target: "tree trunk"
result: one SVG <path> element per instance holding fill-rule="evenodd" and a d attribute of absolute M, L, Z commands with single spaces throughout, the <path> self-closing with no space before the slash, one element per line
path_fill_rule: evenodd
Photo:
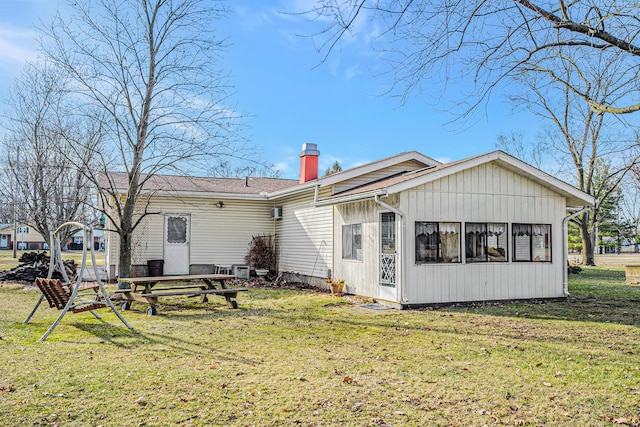
<path fill-rule="evenodd" d="M 129 234 L 121 233 L 119 241 L 119 272 L 118 277 L 131 277 L 131 235 Z"/>
<path fill-rule="evenodd" d="M 588 212 L 580 216 L 579 225 L 580 234 L 582 242 L 583 249 L 582 254 L 582 261 L 583 265 L 590 266 L 595 266 L 594 248 L 593 244 L 592 233 L 590 225 Z"/>
<path fill-rule="evenodd" d="M 133 216 L 135 201 L 136 197 L 127 197 L 121 218 L 121 222 L 119 232 L 120 241 L 119 260 L 119 277 L 131 277 L 132 249 L 133 225 Z"/>

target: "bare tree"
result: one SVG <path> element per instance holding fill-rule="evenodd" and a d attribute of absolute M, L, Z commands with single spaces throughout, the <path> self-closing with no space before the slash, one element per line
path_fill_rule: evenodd
<path fill-rule="evenodd" d="M 281 172 L 272 164 L 249 161 L 242 162 L 246 165 L 239 165 L 225 160 L 218 162 L 210 169 L 210 176 L 225 178 L 236 178 L 257 177 L 280 178 Z"/>
<path fill-rule="evenodd" d="M 462 0 L 317 0 L 309 14 L 325 25 L 317 33 L 318 49 L 327 55 L 341 44 L 365 32 L 388 61 L 392 77 L 390 91 L 406 99 L 413 91 L 425 89 L 432 94 L 433 86 L 423 86 L 434 80 L 444 93 L 447 84 L 459 79 L 475 85 L 460 101 L 466 102 L 464 112 L 468 114 L 489 98 L 495 86 L 533 68 L 547 72 L 552 79 L 567 86 L 572 92 L 596 112 L 629 113 L 640 110 L 640 93 L 638 86 L 640 47 L 636 42 L 640 32 L 639 5 L 635 2 L 619 2 L 586 0 L 547 2 L 523 0 L 468 1 Z M 554 66 L 558 50 L 575 65 L 587 58 L 621 58 L 622 64 L 618 69 L 630 89 L 624 96 L 615 100 L 592 98 L 582 83 L 575 85 L 576 81 L 566 81 Z"/>
<path fill-rule="evenodd" d="M 540 169 L 544 169 L 545 155 L 550 145 L 547 140 L 543 138 L 535 143 L 525 140 L 525 136 L 520 132 L 513 132 L 509 134 L 498 134 L 497 137 L 496 146 L 500 149 L 520 159 L 525 160 L 530 164 Z"/>
<path fill-rule="evenodd" d="M 63 73 L 50 63 L 38 62 L 26 65 L 21 75 L 17 78 L 6 103 L 8 111 L 6 116 L 5 157 L 4 179 L 0 181 L 0 189 L 4 200 L 13 200 L 17 208 L 16 216 L 19 221 L 31 226 L 40 233 L 49 245 L 49 231 L 68 221 L 91 222 L 96 219 L 95 198 L 91 183 L 74 162 L 69 161 L 70 157 L 79 156 L 78 163 L 91 167 L 91 154 L 100 140 L 100 129 L 95 128 L 92 123 L 75 119 L 70 110 L 73 104 L 65 92 L 66 80 Z M 78 150 L 79 144 L 90 150 Z"/>
<path fill-rule="evenodd" d="M 625 221 L 630 225 L 631 233 L 633 236 L 633 242 L 635 247 L 635 251 L 638 251 L 638 247 L 640 243 L 640 179 L 637 167 L 633 167 L 632 179 L 626 181 L 622 187 L 623 196 L 621 203 L 621 214 Z"/>
<path fill-rule="evenodd" d="M 241 157 L 242 145 L 238 138 L 238 114 L 227 104 L 230 89 L 227 78 L 217 66 L 224 43 L 216 38 L 213 30 L 215 21 L 227 12 L 219 1 L 193 0 L 97 0 L 92 2 L 68 2 L 75 14 L 67 19 L 58 14 L 45 30 L 43 50 L 47 58 L 65 70 L 72 82 L 69 86 L 83 107 L 101 113 L 96 119 L 105 130 L 104 146 L 96 154 L 100 166 L 89 171 L 91 179 L 98 185 L 101 204 L 119 238 L 119 274 L 124 277 L 130 275 L 132 234 L 146 215 L 151 214 L 145 206 L 136 206 L 146 181 L 159 173 L 182 173 L 203 170 L 221 157 Z M 111 175 L 112 171 L 125 172 L 127 177 L 124 191 Z"/>
<path fill-rule="evenodd" d="M 338 161 L 336 160 L 332 165 L 331 167 L 326 169 L 324 173 L 324 176 L 328 176 L 339 172 L 342 171 L 342 167 Z"/>
<path fill-rule="evenodd" d="M 554 58 L 547 58 L 544 62 L 555 70 L 553 78 L 544 70 L 532 64 L 530 70 L 517 78 L 525 88 L 521 94 L 511 98 L 512 102 L 543 118 L 550 126 L 534 145 L 532 152 L 539 154 L 546 151 L 545 160 L 535 159 L 538 163 L 545 165 L 559 165 L 558 170 L 550 171 L 554 175 L 564 174 L 567 180 L 583 191 L 594 196 L 597 204 L 591 210 L 575 219 L 580 231 L 583 250 L 583 264 L 594 265 L 594 253 L 596 225 L 601 204 L 611 196 L 612 192 L 618 191 L 624 177 L 637 163 L 640 157 L 637 150 L 638 139 L 632 128 L 619 125 L 616 117 L 599 113 L 581 100 L 583 96 L 570 89 L 581 84 L 584 88 L 584 95 L 600 105 L 623 98 L 629 89 L 625 76 L 618 72 L 618 67 L 624 67 L 623 61 L 588 57 L 579 64 L 564 56 L 560 47 Z M 520 144 L 506 145 L 509 140 L 499 139 L 499 145 L 507 151 L 521 148 Z M 560 78 L 568 84 L 559 84 L 556 77 Z"/>

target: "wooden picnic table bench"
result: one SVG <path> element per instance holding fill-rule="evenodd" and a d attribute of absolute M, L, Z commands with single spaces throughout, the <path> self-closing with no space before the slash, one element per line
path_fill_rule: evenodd
<path fill-rule="evenodd" d="M 126 310 L 130 308 L 133 301 L 149 304 L 146 312 L 149 316 L 157 314 L 156 304 L 159 297 L 185 295 L 189 297 L 201 296 L 201 302 L 208 302 L 207 295 L 219 295 L 225 298 L 230 308 L 237 309 L 238 305 L 235 299 L 238 292 L 248 291 L 248 288 L 227 288 L 225 280 L 235 279 L 235 275 L 225 274 L 203 274 L 201 275 L 163 276 L 124 278 L 119 278 L 119 283 L 128 283 L 130 288 L 116 290 L 116 294 L 121 294 L 124 300 L 120 309 Z"/>

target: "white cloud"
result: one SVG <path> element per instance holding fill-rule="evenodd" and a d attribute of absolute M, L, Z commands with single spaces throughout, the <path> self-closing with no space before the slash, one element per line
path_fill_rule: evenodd
<path fill-rule="evenodd" d="M 444 164 L 450 163 L 452 160 L 451 158 L 447 157 L 434 157 L 434 160 L 436 160 Z"/>
<path fill-rule="evenodd" d="M 271 26 L 273 21 L 271 12 L 267 10 L 256 10 L 252 8 L 248 8 L 239 6 L 234 9 L 235 14 L 240 18 L 240 24 L 243 30 L 250 32 L 262 31 L 265 25 Z"/>
<path fill-rule="evenodd" d="M 288 146 L 280 146 L 278 152 L 277 158 L 282 159 L 273 165 L 275 169 L 281 173 L 281 177 L 285 178 L 289 178 L 296 179 L 299 175 L 299 152 L 292 147 Z"/>
<path fill-rule="evenodd" d="M 356 76 L 361 75 L 362 73 L 359 66 L 355 65 L 350 67 L 345 70 L 345 77 L 349 80 Z"/>
<path fill-rule="evenodd" d="M 294 173 L 293 172 L 290 164 L 285 161 L 281 162 L 279 162 L 275 164 L 274 163 L 274 168 L 278 171 L 280 172 L 283 177 L 287 177 Z"/>
<path fill-rule="evenodd" d="M 314 10 L 317 6 L 317 0 L 290 0 L 286 1 L 283 1 L 281 9 L 285 12 L 284 17 L 285 16 L 289 19 L 294 19 L 303 18 L 307 19 L 311 18 L 315 18 L 315 14 L 306 15 L 307 12 Z M 325 19 L 322 17 L 318 17 L 318 19 Z"/>
<path fill-rule="evenodd" d="M 353 162 L 352 163 L 348 168 L 343 167 L 343 169 L 353 168 L 367 164 L 373 162 L 370 160 L 357 160 Z"/>
<path fill-rule="evenodd" d="M 6 63 L 21 64 L 27 61 L 34 60 L 37 55 L 35 49 L 35 42 L 36 32 L 29 30 L 21 30 L 4 27 L 0 31 L 0 62 Z"/>

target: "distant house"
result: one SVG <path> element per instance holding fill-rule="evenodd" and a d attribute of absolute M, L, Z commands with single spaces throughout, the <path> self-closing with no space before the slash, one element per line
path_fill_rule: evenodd
<path fill-rule="evenodd" d="M 46 250 L 48 247 L 42 235 L 30 226 L 23 224 L 18 224 L 15 235 L 16 233 L 17 250 Z M 14 224 L 0 224 L 0 250 L 5 249 L 13 249 L 14 235 Z"/>
<path fill-rule="evenodd" d="M 67 242 L 64 248 L 68 250 L 83 250 L 84 231 L 82 230 L 74 234 Z M 105 243 L 104 242 L 104 230 L 97 228 L 93 230 L 93 240 L 94 250 L 104 250 Z"/>
<path fill-rule="evenodd" d="M 327 277 L 345 280 L 346 292 L 369 297 L 400 307 L 408 307 L 439 303 L 562 297 L 567 295 L 564 273 L 566 265 L 566 240 L 563 229 L 568 211 L 594 205 L 591 196 L 501 151 L 444 164 L 417 152 L 407 152 L 323 177 L 317 177 L 319 152 L 314 144 L 305 144 L 301 153 L 300 180 L 258 178 L 232 179 L 156 176 L 148 181 L 140 206 L 155 214 L 148 217 L 134 235 L 133 253 L 135 269 L 143 276 L 147 260 L 164 259 L 164 274 L 213 272 L 214 265 L 242 264 L 252 235 L 270 234 L 276 237 L 279 270 L 285 277 L 322 285 Z M 117 277 L 117 234 L 107 233 L 107 256 L 111 277 Z M 127 187 L 124 175 L 113 174 L 113 178 L 121 180 L 122 195 Z"/>

